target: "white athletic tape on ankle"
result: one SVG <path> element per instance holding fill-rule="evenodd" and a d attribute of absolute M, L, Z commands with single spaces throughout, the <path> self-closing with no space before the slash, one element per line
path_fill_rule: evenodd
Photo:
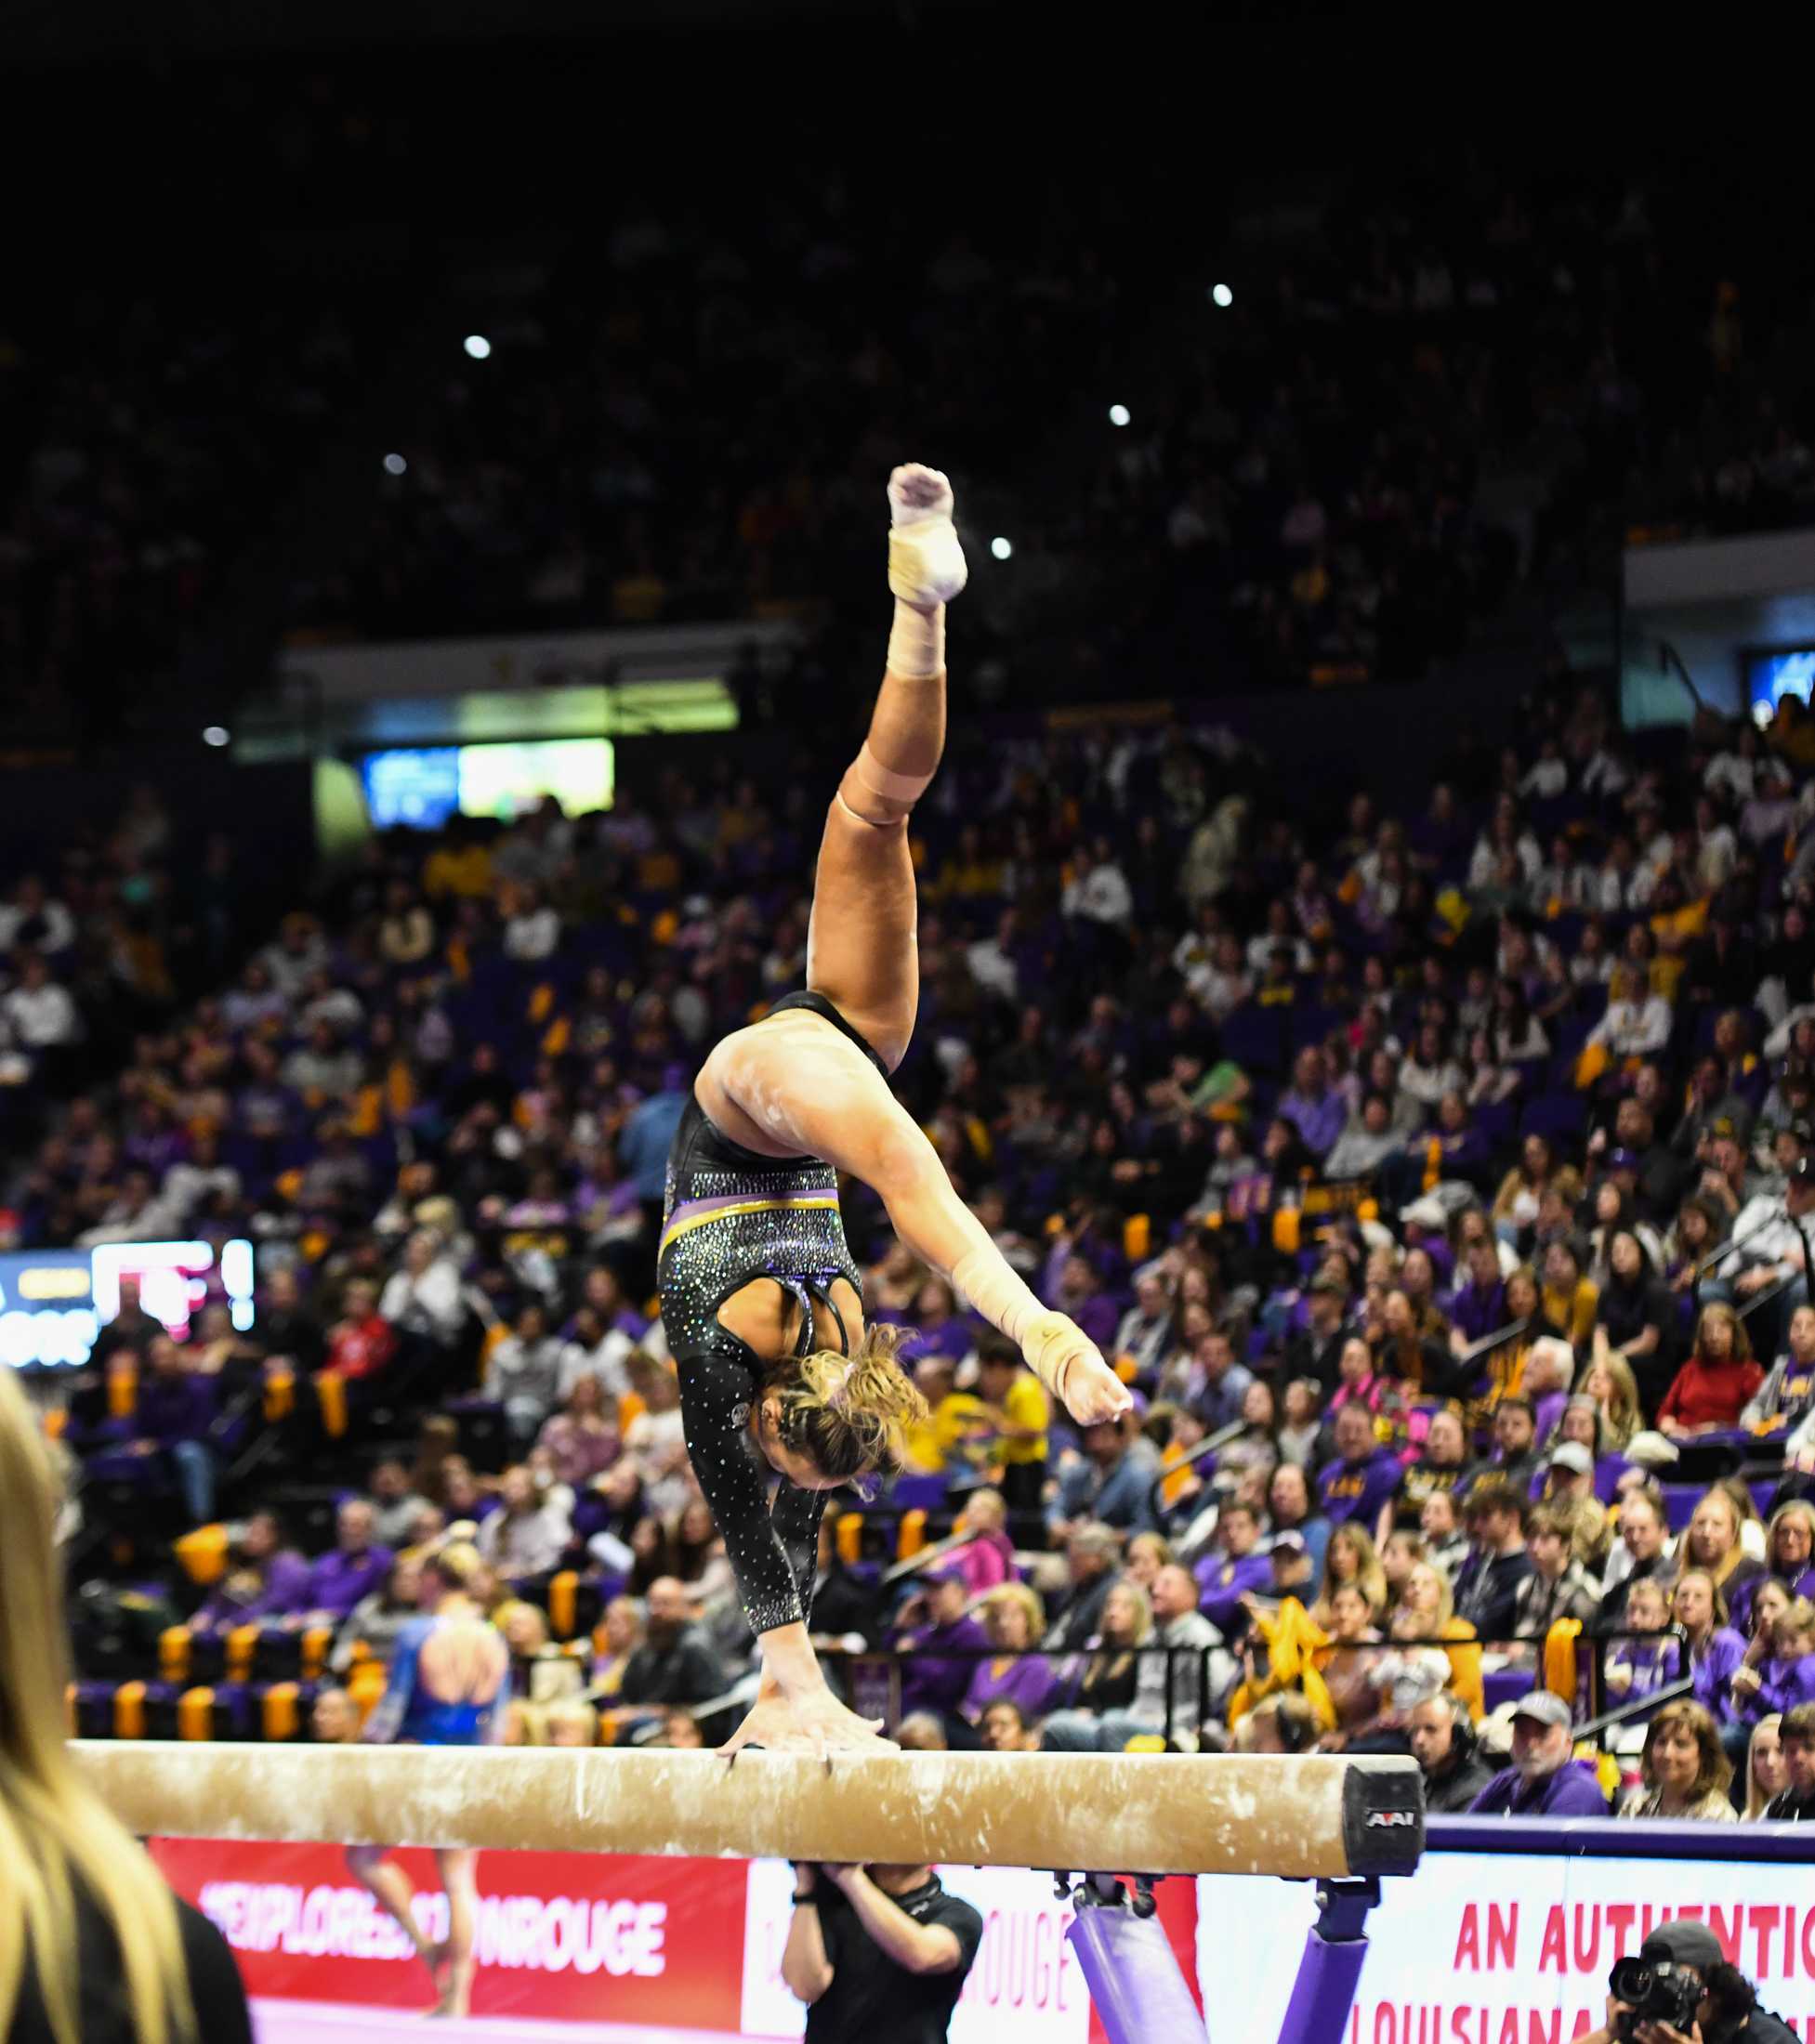
<path fill-rule="evenodd" d="M 905 679 L 933 679 L 945 669 L 945 615 L 942 604 L 927 611 L 897 598 L 887 658 L 887 671 Z"/>
<path fill-rule="evenodd" d="M 858 780 L 869 793 L 890 801 L 915 803 L 930 784 L 934 775 L 906 775 L 884 766 L 875 756 L 865 740 L 854 765 Z"/>
<path fill-rule="evenodd" d="M 967 580 L 967 565 L 952 520 L 943 518 L 913 523 L 892 530 L 889 539 L 888 577 L 890 591 L 900 599 L 927 609 L 961 593 Z"/>

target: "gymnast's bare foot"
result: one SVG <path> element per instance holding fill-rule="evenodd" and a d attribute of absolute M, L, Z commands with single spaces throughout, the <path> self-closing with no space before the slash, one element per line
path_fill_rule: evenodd
<path fill-rule="evenodd" d="M 427 2013 L 430 2020 L 465 2018 L 470 2011 L 471 1986 L 475 1969 L 473 1960 L 455 1961 L 448 1954 L 446 1945 L 437 1946 L 437 1972 L 444 1968 L 448 1975 L 436 2004 Z"/>

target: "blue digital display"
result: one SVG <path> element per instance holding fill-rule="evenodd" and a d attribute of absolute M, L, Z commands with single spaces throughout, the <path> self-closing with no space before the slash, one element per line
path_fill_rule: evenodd
<path fill-rule="evenodd" d="M 440 830 L 460 807 L 460 748 L 454 747 L 388 750 L 370 754 L 362 763 L 362 780 L 372 826 L 382 830 L 401 825 L 427 830 Z"/>
<path fill-rule="evenodd" d="M 1769 723 L 1779 704 L 1786 696 L 1795 696 L 1808 704 L 1815 683 L 1815 646 L 1765 650 L 1748 650 L 1743 656 L 1746 697 L 1755 721 L 1761 727 Z"/>

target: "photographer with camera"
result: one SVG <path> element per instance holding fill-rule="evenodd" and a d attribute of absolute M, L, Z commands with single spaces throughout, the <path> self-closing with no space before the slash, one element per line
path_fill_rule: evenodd
<path fill-rule="evenodd" d="M 1705 1924 L 1681 1919 L 1657 1927 L 1645 1940 L 1637 1956 L 1620 1960 L 1610 1972 L 1606 2025 L 1581 2037 L 1579 2044 L 1794 2044 L 1795 2033 L 1775 2016 L 1758 2010 L 1752 1984 L 1726 1959 L 1719 1941 Z"/>

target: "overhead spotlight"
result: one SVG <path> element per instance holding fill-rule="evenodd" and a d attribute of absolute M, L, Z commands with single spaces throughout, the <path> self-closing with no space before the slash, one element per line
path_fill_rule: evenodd
<path fill-rule="evenodd" d="M 388 474 L 393 477 L 401 477 L 406 473 L 408 465 L 404 456 L 398 452 L 388 452 L 383 458 L 383 467 Z"/>
<path fill-rule="evenodd" d="M 213 748 L 225 748 L 230 741 L 230 732 L 225 727 L 218 725 L 211 725 L 204 728 L 202 735 L 203 742 Z"/>
<path fill-rule="evenodd" d="M 1232 305 L 1233 295 L 1231 289 L 1226 284 L 1218 282 L 1212 287 L 1209 295 L 1216 306 L 1220 308 L 1227 308 Z"/>
<path fill-rule="evenodd" d="M 490 357 L 493 351 L 490 340 L 481 334 L 474 334 L 467 335 L 463 344 L 466 354 L 474 360 L 484 360 Z"/>
<path fill-rule="evenodd" d="M 993 557 L 999 561 L 1005 561 L 1011 557 L 1013 550 L 1010 541 L 1005 536 L 996 536 L 991 541 L 990 549 Z"/>
<path fill-rule="evenodd" d="M 1118 427 L 1125 427 L 1129 425 L 1131 415 L 1127 407 L 1120 403 L 1111 404 L 1109 411 L 1110 423 Z"/>

